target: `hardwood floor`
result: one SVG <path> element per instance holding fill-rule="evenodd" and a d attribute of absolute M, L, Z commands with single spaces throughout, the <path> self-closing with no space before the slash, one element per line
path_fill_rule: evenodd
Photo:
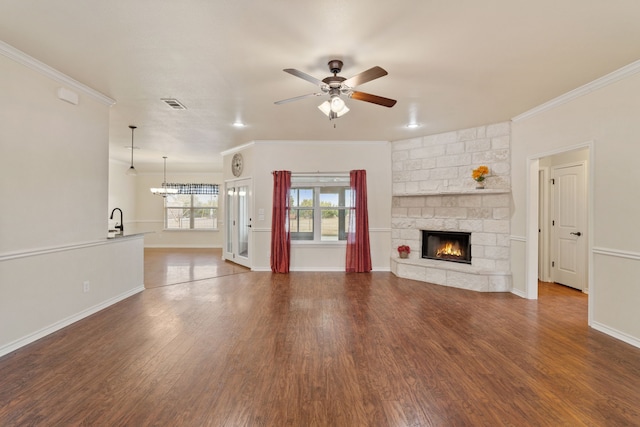
<path fill-rule="evenodd" d="M 145 289 L 189 282 L 251 271 L 248 268 L 222 260 L 222 249 L 166 248 L 145 248 L 144 257 L 144 267 Z"/>
<path fill-rule="evenodd" d="M 528 301 L 510 294 L 477 293 L 398 278 L 389 273 L 362 274 L 295 272 L 286 275 L 252 272 L 230 264 L 231 274 L 198 278 L 195 267 L 182 270 L 191 282 L 172 275 L 180 284 L 146 283 L 147 290 L 0 359 L 0 426 L 151 426 L 640 426 L 640 350 L 587 327 L 587 296 L 569 288 L 541 283 L 539 301 Z M 206 266 L 213 261 L 204 255 L 201 262 Z M 164 267 L 147 264 L 147 270 Z"/>

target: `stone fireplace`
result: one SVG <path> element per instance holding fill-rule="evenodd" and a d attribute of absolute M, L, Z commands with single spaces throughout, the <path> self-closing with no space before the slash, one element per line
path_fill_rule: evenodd
<path fill-rule="evenodd" d="M 486 292 L 511 291 L 510 252 L 510 220 L 511 206 L 510 183 L 510 123 L 502 123 L 396 142 L 392 143 L 393 163 L 392 247 L 391 270 L 397 276 L 441 285 Z M 444 262 L 441 256 L 431 254 L 427 246 L 432 235 L 441 239 L 443 234 L 450 236 L 468 235 L 468 241 L 457 242 L 466 253 L 464 262 Z M 477 189 L 471 177 L 472 169 L 484 164 L 491 170 L 484 189 Z M 412 249 L 409 258 L 400 260 L 395 249 L 400 245 L 409 245 Z M 449 253 L 448 258 L 460 258 Z"/>

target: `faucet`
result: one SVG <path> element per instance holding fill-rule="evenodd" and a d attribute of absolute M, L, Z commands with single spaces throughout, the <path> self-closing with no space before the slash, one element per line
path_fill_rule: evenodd
<path fill-rule="evenodd" d="M 119 208 L 114 208 L 111 213 L 110 218 L 112 221 L 113 219 L 113 217 L 116 210 L 120 212 L 120 223 L 118 226 L 116 222 L 116 224 L 115 228 L 120 230 L 119 233 L 119 234 L 123 235 L 124 234 L 123 215 L 122 210 Z"/>

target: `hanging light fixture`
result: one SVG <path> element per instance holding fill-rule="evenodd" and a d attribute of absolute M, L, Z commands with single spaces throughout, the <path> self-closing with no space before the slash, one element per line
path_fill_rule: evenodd
<path fill-rule="evenodd" d="M 164 171 L 163 182 L 162 187 L 158 188 L 149 188 L 152 194 L 161 196 L 166 197 L 167 194 L 174 194 L 178 193 L 178 189 L 176 188 L 169 188 L 167 187 L 166 178 L 166 162 L 167 156 L 163 156 L 164 162 Z"/>
<path fill-rule="evenodd" d="M 132 135 L 131 138 L 131 163 L 130 168 L 126 171 L 127 175 L 133 176 L 137 176 L 137 172 L 133 164 L 134 141 L 134 131 L 137 127 L 133 125 L 128 125 L 131 130 Z"/>

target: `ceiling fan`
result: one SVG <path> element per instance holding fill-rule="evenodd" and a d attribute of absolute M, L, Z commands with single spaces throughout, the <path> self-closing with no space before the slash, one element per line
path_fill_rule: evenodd
<path fill-rule="evenodd" d="M 348 79 L 337 75 L 342 71 L 343 61 L 335 59 L 328 62 L 329 69 L 333 75 L 320 80 L 301 71 L 294 69 L 284 69 L 283 71 L 308 81 L 319 86 L 321 92 L 316 92 L 275 102 L 275 104 L 281 104 L 315 96 L 329 95 L 330 99 L 317 107 L 326 114 L 330 120 L 342 116 L 349 110 L 341 97 L 343 95 L 350 98 L 375 104 L 387 107 L 393 107 L 397 101 L 395 100 L 354 90 L 354 87 L 384 76 L 388 74 L 385 70 L 378 66 L 373 67 Z"/>

